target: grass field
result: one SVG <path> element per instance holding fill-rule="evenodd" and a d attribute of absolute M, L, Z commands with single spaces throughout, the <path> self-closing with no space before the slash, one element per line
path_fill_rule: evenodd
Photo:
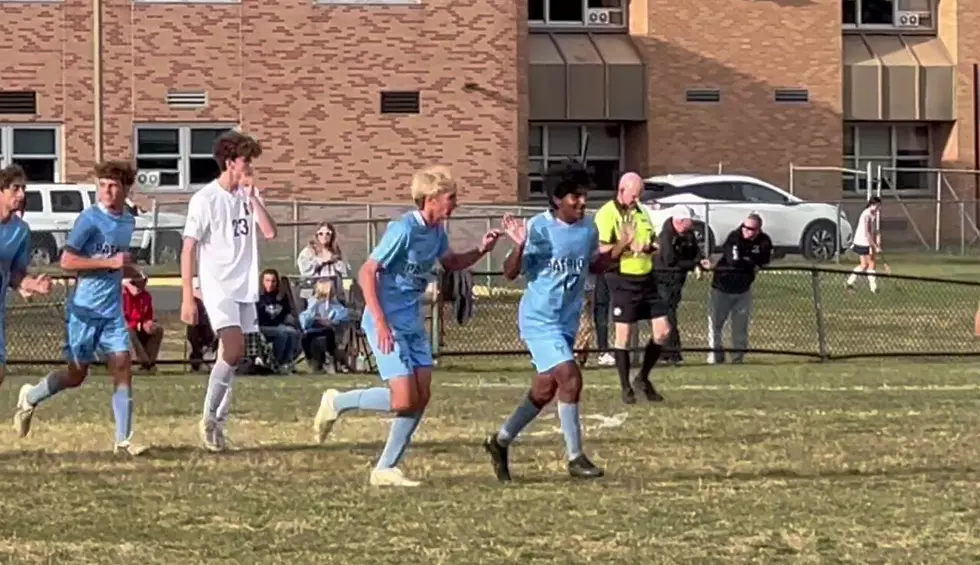
<path fill-rule="evenodd" d="M 342 421 L 326 446 L 312 445 L 311 419 L 322 389 L 370 384 L 370 378 L 241 378 L 236 388 L 232 435 L 240 449 L 217 456 L 198 450 L 193 432 L 205 379 L 178 375 L 138 378 L 136 393 L 137 439 L 157 445 L 155 454 L 130 461 L 110 455 L 112 427 L 107 377 L 101 376 L 39 408 L 31 437 L 21 441 L 4 425 L 0 490 L 0 563 L 21 564 L 403 564 L 524 563 L 680 564 L 729 563 L 976 563 L 980 558 L 980 443 L 980 370 L 968 364 L 883 362 L 664 369 L 656 374 L 668 400 L 664 405 L 620 405 L 612 371 L 588 370 L 583 419 L 588 453 L 607 470 L 606 478 L 590 483 L 573 482 L 565 475 L 556 417 L 547 414 L 513 450 L 516 485 L 497 485 L 479 444 L 484 434 L 497 428 L 521 395 L 530 371 L 527 362 L 501 363 L 445 361 L 436 379 L 434 399 L 403 468 L 426 483 L 420 489 L 379 491 L 365 484 L 388 424 L 377 417 L 353 415 Z M 9 409 L 24 378 L 9 378 L 0 392 L 0 403 Z"/>

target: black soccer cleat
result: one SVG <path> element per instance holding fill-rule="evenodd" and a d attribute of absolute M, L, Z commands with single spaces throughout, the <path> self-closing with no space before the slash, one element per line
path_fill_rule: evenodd
<path fill-rule="evenodd" d="M 512 481 L 509 469 L 509 462 L 508 447 L 500 444 L 496 433 L 487 437 L 482 445 L 490 456 L 494 472 L 498 481 L 505 483 Z"/>
<path fill-rule="evenodd" d="M 568 472 L 573 478 L 590 479 L 599 478 L 604 476 L 604 471 L 595 465 L 583 454 L 568 462 Z"/>
<path fill-rule="evenodd" d="M 633 386 L 642 393 L 648 402 L 663 402 L 665 399 L 656 389 L 652 383 L 647 379 L 638 378 L 634 381 Z"/>

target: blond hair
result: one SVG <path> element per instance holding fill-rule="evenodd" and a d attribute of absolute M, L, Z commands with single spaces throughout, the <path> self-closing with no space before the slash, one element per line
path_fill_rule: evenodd
<path fill-rule="evenodd" d="M 416 172 L 413 176 L 411 187 L 411 195 L 418 208 L 422 208 L 426 198 L 434 197 L 444 194 L 455 193 L 457 189 L 456 183 L 449 168 L 441 165 L 434 165 Z"/>
<path fill-rule="evenodd" d="M 329 280 L 321 280 L 316 283 L 314 291 L 315 297 L 318 300 L 327 300 L 332 299 L 335 295 L 335 289 L 333 281 Z"/>

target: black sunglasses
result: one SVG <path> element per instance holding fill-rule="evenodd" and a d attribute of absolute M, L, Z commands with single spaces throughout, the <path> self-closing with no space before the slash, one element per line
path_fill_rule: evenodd
<path fill-rule="evenodd" d="M 742 224 L 740 227 L 745 230 L 753 232 L 758 231 L 759 228 Z"/>

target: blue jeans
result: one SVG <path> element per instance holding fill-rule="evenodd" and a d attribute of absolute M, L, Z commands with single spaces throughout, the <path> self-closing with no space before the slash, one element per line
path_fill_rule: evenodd
<path fill-rule="evenodd" d="M 278 326 L 264 326 L 260 327 L 260 333 L 273 345 L 273 353 L 277 362 L 281 365 L 287 365 L 292 363 L 297 358 L 300 347 L 300 332 L 297 328 L 287 325 L 280 325 Z"/>

